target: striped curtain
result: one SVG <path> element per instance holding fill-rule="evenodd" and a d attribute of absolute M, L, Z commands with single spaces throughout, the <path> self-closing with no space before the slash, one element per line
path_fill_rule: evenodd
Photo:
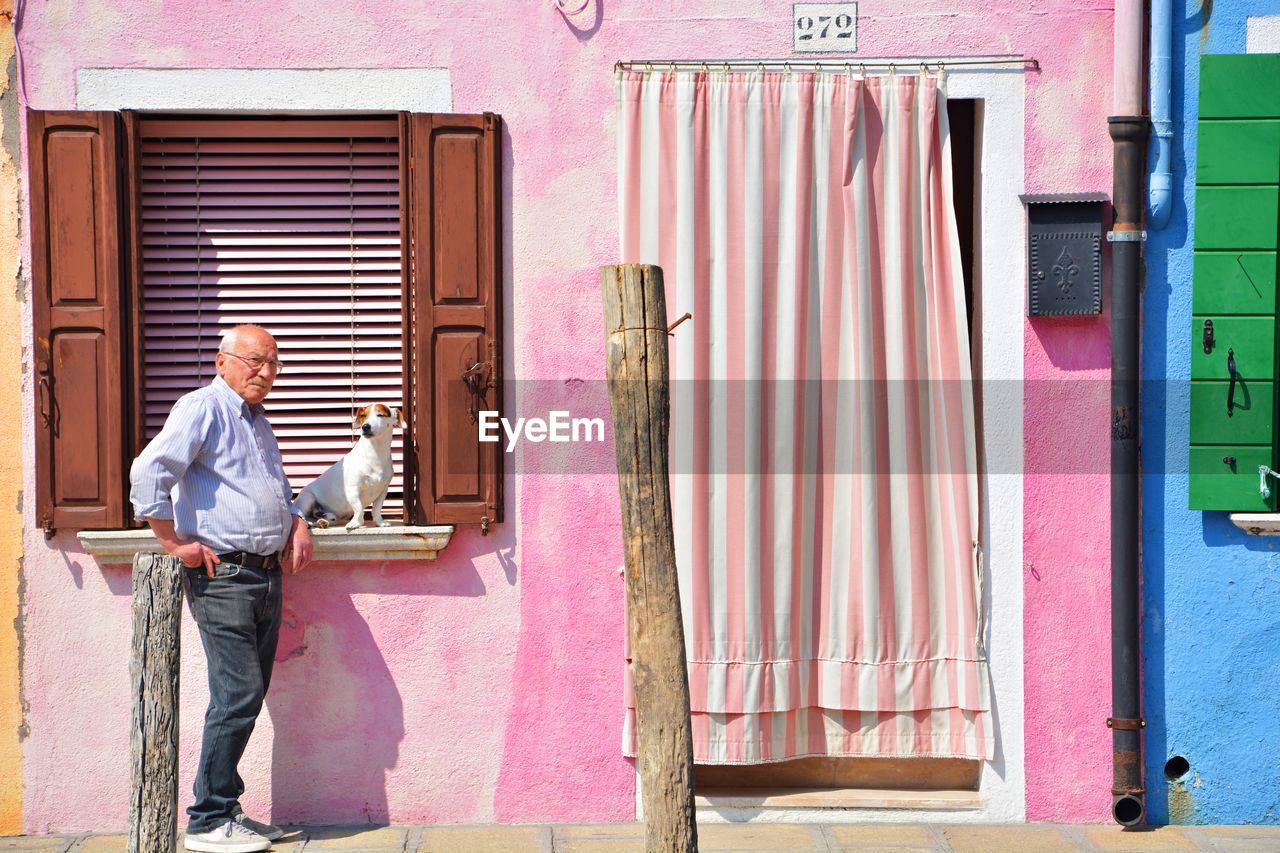
<path fill-rule="evenodd" d="M 981 640 L 975 433 L 965 300 L 952 198 L 945 95 L 936 75 L 860 78 L 841 73 L 620 72 L 618 102 L 622 260 L 658 264 L 664 269 L 669 316 L 694 315 L 670 338 L 672 381 L 672 498 L 697 762 L 760 763 L 806 756 L 946 756 L 985 759 L 992 755 L 987 666 Z M 628 677 L 624 753 L 635 755 L 635 709 Z"/>

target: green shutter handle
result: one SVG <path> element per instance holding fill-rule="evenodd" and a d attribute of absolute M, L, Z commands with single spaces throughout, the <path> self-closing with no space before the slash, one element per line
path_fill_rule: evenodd
<path fill-rule="evenodd" d="M 1237 378 L 1237 372 L 1234 357 L 1234 353 L 1233 348 L 1229 348 L 1228 353 L 1227 365 L 1230 378 L 1230 381 L 1226 406 L 1228 418 L 1233 416 L 1233 404 L 1234 394 Z"/>

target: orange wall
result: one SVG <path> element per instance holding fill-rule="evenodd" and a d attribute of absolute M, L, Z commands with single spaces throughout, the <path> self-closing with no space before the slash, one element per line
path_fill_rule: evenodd
<path fill-rule="evenodd" d="M 21 732 L 23 723 L 20 690 L 19 647 L 19 592 L 22 552 L 21 472 L 22 446 L 22 425 L 19 418 L 0 418 L 0 459 L 5 463 L 0 478 L 0 836 L 19 834 L 22 830 L 22 789 Z M 19 114 L 16 85 L 13 75 L 14 48 L 11 0 L 0 0 L 0 16 L 7 25 L 0 29 L 0 235 L 0 328 L 19 329 L 24 322 L 21 302 L 18 197 L 19 190 L 18 165 Z M 21 335 L 0 335 L 0 411 L 17 412 L 22 411 L 22 370 Z"/>

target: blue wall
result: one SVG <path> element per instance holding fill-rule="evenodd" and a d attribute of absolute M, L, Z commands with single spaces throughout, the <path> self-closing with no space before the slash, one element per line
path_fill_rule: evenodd
<path fill-rule="evenodd" d="M 1181 186 L 1168 227 L 1148 235 L 1142 352 L 1144 383 L 1142 404 L 1144 635 L 1148 810 L 1152 823 L 1280 823 L 1280 550 L 1271 537 L 1250 537 L 1231 524 L 1226 513 L 1187 510 L 1192 257 L 1197 102 L 1200 54 L 1245 53 L 1245 18 L 1280 13 L 1280 0 L 1207 0 L 1182 4 L 1175 18 L 1173 112 L 1178 136 L 1174 146 L 1175 186 Z M 1191 771 L 1181 782 L 1166 781 L 1165 762 L 1177 754 L 1189 760 Z"/>

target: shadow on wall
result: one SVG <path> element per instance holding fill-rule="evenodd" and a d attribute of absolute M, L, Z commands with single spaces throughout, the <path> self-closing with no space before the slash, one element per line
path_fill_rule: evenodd
<path fill-rule="evenodd" d="M 388 772 L 396 767 L 405 730 L 404 702 L 383 654 L 383 646 L 396 638 L 375 636 L 353 599 L 386 602 L 397 596 L 478 597 L 487 594 L 474 560 L 497 551 L 509 581 L 515 583 L 514 533 L 509 524 L 495 526 L 492 536 L 482 537 L 470 528 L 457 531 L 451 544 L 433 563 L 397 562 L 336 568 L 322 563 L 286 580 L 284 614 L 275 674 L 267 702 L 274 729 L 271 771 L 272 821 L 294 823 L 354 823 L 387 824 L 392 822 L 386 784 Z M 403 602 L 397 608 L 417 608 L 418 604 Z"/>
<path fill-rule="evenodd" d="M 403 703 L 379 646 L 348 594 L 334 587 L 319 591 L 303 591 L 285 610 L 275 679 L 266 700 L 274 728 L 271 770 L 272 821 L 326 823 L 325 814 L 353 822 L 361 814 L 366 823 L 389 824 L 385 773 L 396 765 L 404 732 Z M 308 615 L 315 614 L 315 622 L 308 625 Z M 308 652 L 315 658 L 303 664 Z"/>
<path fill-rule="evenodd" d="M 556 4 L 566 23 L 580 42 L 586 42 L 598 32 L 601 26 L 604 15 L 603 0 L 557 0 Z"/>
<path fill-rule="evenodd" d="M 1144 254 L 1141 355 L 1142 375 L 1140 427 L 1141 505 L 1142 640 L 1143 712 L 1148 724 L 1144 734 L 1144 773 L 1148 822 L 1159 826 L 1168 823 L 1168 789 L 1161 771 L 1169 744 L 1165 715 L 1166 699 L 1164 630 L 1167 549 L 1164 537 L 1172 492 L 1180 496 L 1185 509 L 1187 489 L 1186 457 L 1180 461 L 1182 475 L 1172 477 L 1167 447 L 1169 424 L 1182 419 L 1189 425 L 1189 394 L 1185 392 L 1170 400 L 1170 388 L 1185 386 L 1174 378 L 1189 375 L 1189 361 L 1170 367 L 1170 322 L 1179 337 L 1184 337 L 1180 320 L 1169 316 L 1175 297 L 1169 269 L 1170 251 L 1186 244 L 1189 232 L 1185 199 L 1174 191 L 1169 221 L 1164 229 L 1151 232 Z M 1176 137 L 1171 154 L 1175 182 L 1187 174 L 1184 148 Z M 1176 91 L 1172 100 L 1173 121 L 1182 127 L 1181 100 Z M 1181 38 L 1174 37 L 1174 67 L 1178 67 Z M 1154 163 L 1154 152 L 1148 151 L 1148 170 Z"/>
<path fill-rule="evenodd" d="M 1192 513 L 1187 509 L 1188 469 L 1189 392 L 1185 380 L 1190 372 L 1188 344 L 1171 341 L 1190 341 L 1190 228 L 1187 193 L 1181 192 L 1193 173 L 1186 142 L 1195 138 L 1194 115 L 1188 118 L 1186 88 L 1190 79 L 1178 71 L 1199 58 L 1186 55 L 1190 37 L 1199 30 L 1206 33 L 1213 0 L 1205 0 L 1199 13 L 1174 21 L 1171 117 L 1176 130 L 1170 155 L 1175 187 L 1169 221 L 1164 229 L 1151 232 L 1143 254 L 1145 273 L 1143 281 L 1141 463 L 1144 474 L 1141 484 L 1143 699 L 1147 728 L 1144 735 L 1144 767 L 1148 821 L 1159 826 L 1170 821 L 1172 791 L 1163 771 L 1170 749 L 1167 721 L 1166 653 L 1164 628 L 1168 562 L 1166 531 L 1181 524 L 1202 523 L 1204 541 L 1225 544 L 1232 535 L 1222 526 L 1231 524 L 1225 513 Z M 1178 444 L 1179 459 L 1169 459 L 1170 426 Z M 1155 165 L 1155 152 L 1150 146 L 1147 155 L 1148 174 Z"/>
<path fill-rule="evenodd" d="M 1072 317 L 1042 317 L 1028 318 L 1029 325 L 1038 342 L 1054 367 L 1064 371 L 1080 371 L 1110 369 L 1109 299 L 1104 296 L 1103 314 Z M 1109 287 L 1104 287 L 1104 294 L 1109 294 Z"/>
<path fill-rule="evenodd" d="M 1003 742 L 1004 726 L 998 700 L 999 691 L 989 682 L 989 697 L 991 716 L 991 729 L 994 734 L 993 753 L 987 769 L 1003 781 L 1007 781 L 1007 760 Z M 979 535 L 980 547 L 989 555 L 991 548 L 991 537 L 990 522 L 992 515 L 990 500 L 990 489 L 986 486 L 990 481 L 988 460 L 984 454 L 980 460 L 981 467 L 979 497 L 981 506 L 979 516 Z M 988 581 L 981 584 L 979 610 L 985 617 L 980 623 L 985 629 L 979 639 L 984 649 L 989 652 L 992 647 L 991 639 L 996 633 L 996 627 L 1001 617 L 994 608 L 993 593 L 993 584 Z"/>

